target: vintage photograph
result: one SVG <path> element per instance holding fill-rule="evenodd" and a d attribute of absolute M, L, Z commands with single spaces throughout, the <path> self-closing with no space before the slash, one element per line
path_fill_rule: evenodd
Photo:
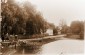
<path fill-rule="evenodd" d="M 84 55 L 84 34 L 85 16 L 85 0 L 0 0 L 0 55 Z"/>

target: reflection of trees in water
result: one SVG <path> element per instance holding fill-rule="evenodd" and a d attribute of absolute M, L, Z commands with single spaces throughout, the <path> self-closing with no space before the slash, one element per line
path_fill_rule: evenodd
<path fill-rule="evenodd" d="M 35 54 L 41 51 L 41 46 L 29 45 L 27 46 L 18 46 L 16 50 L 17 50 L 17 53 L 21 53 L 19 54 L 23 53 L 23 49 L 24 51 L 24 53 L 27 54 L 27 53 L 31 54 Z"/>
<path fill-rule="evenodd" d="M 8 50 L 8 47 L 1 47 L 0 51 L 3 53 L 7 51 L 5 50 Z"/>

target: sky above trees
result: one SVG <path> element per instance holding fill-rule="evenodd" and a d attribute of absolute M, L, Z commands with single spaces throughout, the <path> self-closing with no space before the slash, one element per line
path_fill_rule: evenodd
<path fill-rule="evenodd" d="M 71 22 L 75 20 L 81 20 L 79 21 L 84 20 L 85 20 L 85 0 L 26 0 L 32 3 L 35 7 L 38 11 L 39 10 L 47 21 L 55 24 L 55 25 L 59 25 L 61 19 L 62 21 L 62 18 L 65 22 L 66 20 L 67 25 L 70 25 Z M 16 2 L 24 3 L 24 0 L 16 0 Z"/>
<path fill-rule="evenodd" d="M 85 20 L 85 0 L 27 0 L 30 2 L 34 5 L 37 9 L 38 10 L 42 13 L 44 17 L 47 21 L 55 24 L 55 25 L 59 25 L 60 21 L 61 19 L 62 21 L 62 19 L 66 21 L 67 25 L 70 25 L 71 22 L 75 20 L 80 20 L 81 21 Z"/>

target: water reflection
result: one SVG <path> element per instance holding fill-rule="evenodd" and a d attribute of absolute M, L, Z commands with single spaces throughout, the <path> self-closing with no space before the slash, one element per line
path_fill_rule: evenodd
<path fill-rule="evenodd" d="M 22 54 L 20 53 L 25 54 L 35 54 L 40 52 L 41 50 L 41 46 L 31 45 L 27 45 L 29 46 L 18 46 L 16 49 L 16 54 Z"/>
<path fill-rule="evenodd" d="M 41 51 L 41 46 L 40 45 L 24 45 L 24 46 L 17 46 L 16 49 L 14 47 L 3 47 L 3 48 L 1 48 L 2 55 L 9 55 L 10 53 L 12 53 L 12 55 L 21 55 L 21 54 L 38 54 Z M 6 54 L 7 53 L 7 54 Z M 8 53 L 9 53 L 9 54 Z"/>
<path fill-rule="evenodd" d="M 14 47 L 10 46 L 12 47 L 5 47 L 1 49 L 1 51 L 3 54 L 4 55 L 9 55 L 11 53 L 11 55 L 18 55 L 25 54 L 23 55 L 27 54 L 28 55 L 28 54 L 39 55 L 42 51 L 42 46 L 50 42 L 54 41 L 54 39 L 48 40 L 50 39 L 45 39 L 47 40 L 44 40 L 40 41 L 42 40 L 38 41 L 29 41 L 31 42 L 27 41 L 23 42 L 22 41 L 18 43 L 21 43 L 19 44 L 18 45 L 15 50 L 15 45 Z M 9 53 L 9 54 L 5 54 L 8 53 Z"/>
<path fill-rule="evenodd" d="M 47 54 L 49 55 L 49 53 L 52 54 L 56 55 L 57 54 L 63 54 L 61 53 L 66 54 L 71 53 L 72 54 L 81 53 L 85 53 L 83 51 L 84 45 L 83 41 L 77 40 L 58 40 L 60 41 L 56 41 L 46 44 L 41 45 L 37 45 L 39 44 L 42 42 L 39 43 L 38 41 L 38 44 L 36 45 L 30 45 L 30 43 L 26 45 L 26 44 L 21 45 L 16 47 L 16 49 L 15 49 L 11 47 L 5 47 L 1 48 L 3 55 L 10 55 L 8 54 L 13 55 L 46 55 L 44 54 L 48 55 Z M 7 50 L 7 54 L 6 52 Z M 31 44 L 32 44 L 32 43 L 31 42 Z M 70 50 L 69 51 L 69 49 L 70 49 Z"/>

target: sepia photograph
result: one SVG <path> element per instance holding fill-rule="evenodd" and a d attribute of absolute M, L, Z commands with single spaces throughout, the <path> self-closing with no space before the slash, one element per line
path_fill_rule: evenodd
<path fill-rule="evenodd" d="M 85 0 L 0 0 L 0 55 L 84 55 L 84 42 L 85 20 Z"/>

